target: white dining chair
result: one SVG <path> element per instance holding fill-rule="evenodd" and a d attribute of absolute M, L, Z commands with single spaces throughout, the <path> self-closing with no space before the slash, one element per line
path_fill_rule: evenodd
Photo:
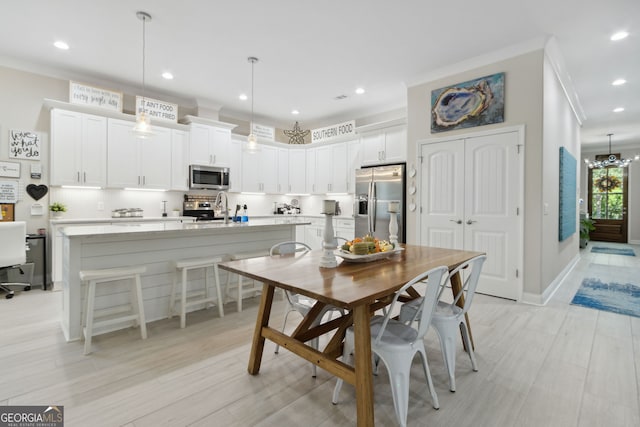
<path fill-rule="evenodd" d="M 443 281 L 448 270 L 447 266 L 440 266 L 417 276 L 396 292 L 389 308 L 384 316 L 374 316 L 370 322 L 371 331 L 373 356 L 383 362 L 387 368 L 397 420 L 401 426 L 406 426 L 409 395 L 409 381 L 412 362 L 416 354 L 420 354 L 423 368 L 432 400 L 432 405 L 435 409 L 439 409 L 439 404 L 432 380 L 423 339 L 429 327 Z M 399 297 L 409 288 L 426 280 L 427 284 L 424 296 L 419 299 L 418 310 L 414 312 L 414 317 L 405 323 L 391 317 Z M 343 359 L 345 363 L 352 358 L 353 352 L 358 350 L 354 348 L 354 332 L 352 327 L 347 328 L 343 350 Z M 332 402 L 336 404 L 343 383 L 343 379 L 338 379 L 333 394 Z"/>
<path fill-rule="evenodd" d="M 455 381 L 455 365 L 457 346 L 457 334 L 460 329 L 470 359 L 473 371 L 478 371 L 475 357 L 466 322 L 465 316 L 471 305 L 478 283 L 482 267 L 486 259 L 486 255 L 480 255 L 460 265 L 449 273 L 448 282 L 456 274 L 465 275 L 460 291 L 456 294 L 451 302 L 441 301 L 441 295 L 446 287 L 442 288 L 438 297 L 438 303 L 431 322 L 437 332 L 441 345 L 442 352 L 449 378 L 450 391 L 454 392 L 456 388 Z M 410 322 L 416 315 L 420 308 L 418 300 L 406 302 L 401 308 L 399 318 L 400 322 Z M 457 303 L 464 296 L 464 307 L 458 307 Z"/>
<path fill-rule="evenodd" d="M 312 298 L 285 290 L 284 292 L 287 303 L 286 310 L 282 327 L 282 332 L 284 333 L 288 317 L 291 312 L 297 312 L 304 317 L 306 316 L 317 301 Z M 278 243 L 271 247 L 270 252 L 270 256 L 280 256 L 289 255 L 298 252 L 306 253 L 312 248 L 303 242 L 287 241 Z M 319 315 L 316 322 L 313 326 L 317 325 L 327 312 L 337 311 L 344 315 L 344 310 L 330 305 L 327 305 Z M 311 343 L 313 348 L 318 349 L 318 338 L 314 338 Z M 312 366 L 312 376 L 316 378 L 317 369 L 315 363 Z M 278 354 L 280 346 L 276 344 L 275 353 Z"/>

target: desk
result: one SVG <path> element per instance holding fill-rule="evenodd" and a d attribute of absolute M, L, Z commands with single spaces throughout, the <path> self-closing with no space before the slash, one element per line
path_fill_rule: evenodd
<path fill-rule="evenodd" d="M 338 377 L 355 386 L 358 426 L 372 426 L 374 421 L 370 323 L 371 314 L 388 303 L 395 291 L 419 274 L 441 265 L 446 265 L 450 270 L 482 253 L 411 245 L 404 245 L 405 251 L 384 260 L 368 263 L 347 263 L 339 260 L 338 268 L 328 269 L 318 267 L 323 252 L 319 250 L 279 257 L 264 257 L 220 263 L 220 268 L 263 282 L 263 291 L 257 318 L 247 372 L 255 376 L 259 371 L 266 338 L 272 341 Z M 289 337 L 269 325 L 274 292 L 277 287 L 314 298 L 318 302 Z M 352 323 L 354 327 L 355 347 L 361 351 L 355 352 L 355 368 L 336 360 L 342 355 L 342 343 L 346 330 Z M 348 314 L 313 327 L 314 321 L 327 303 L 348 310 Z M 315 350 L 305 343 L 314 338 L 332 331 L 333 335 L 324 349 Z"/>

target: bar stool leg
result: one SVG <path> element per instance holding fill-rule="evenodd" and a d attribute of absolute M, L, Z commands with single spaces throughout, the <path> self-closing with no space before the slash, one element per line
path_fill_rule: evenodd
<path fill-rule="evenodd" d="M 182 280 L 181 297 L 180 318 L 180 322 L 181 328 L 186 328 L 186 313 L 187 291 L 187 275 L 188 269 L 183 267 L 182 272 Z"/>
<path fill-rule="evenodd" d="M 89 283 L 86 308 L 87 306 L 86 317 L 86 325 L 84 333 L 85 334 L 84 355 L 87 355 L 91 353 L 91 345 L 93 330 L 94 313 L 95 299 L 95 290 L 96 282 L 92 280 Z"/>
<path fill-rule="evenodd" d="M 146 319 L 144 311 L 143 296 L 142 296 L 140 275 L 136 274 L 135 277 L 135 290 L 137 306 L 137 311 L 139 323 L 141 334 L 142 339 L 147 339 Z"/>
<path fill-rule="evenodd" d="M 179 274 L 175 271 L 174 270 L 173 277 L 173 281 L 170 296 L 169 305 L 168 318 L 172 318 L 175 313 L 175 295 L 177 284 L 178 279 L 177 274 Z"/>
<path fill-rule="evenodd" d="M 221 293 L 219 273 L 218 265 L 216 262 L 213 266 L 214 278 L 216 287 L 217 301 L 219 315 L 221 318 L 224 317 L 224 310 L 223 306 L 224 302 L 222 298 L 222 293 Z"/>

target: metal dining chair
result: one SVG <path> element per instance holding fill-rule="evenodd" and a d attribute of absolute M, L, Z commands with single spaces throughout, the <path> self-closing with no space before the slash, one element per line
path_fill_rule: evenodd
<path fill-rule="evenodd" d="M 312 298 L 285 290 L 284 292 L 287 303 L 286 311 L 282 327 L 282 332 L 284 332 L 289 314 L 292 312 L 297 312 L 303 316 L 306 316 L 317 301 Z M 287 241 L 276 244 L 270 248 L 270 256 L 280 256 L 289 255 L 298 252 L 306 253 L 312 248 L 303 242 Z M 344 310 L 328 304 L 318 316 L 318 322 L 323 318 L 325 314 L 334 311 L 344 314 Z M 318 338 L 314 338 L 311 343 L 312 347 L 318 349 Z M 312 376 L 316 378 L 317 368 L 315 364 L 312 365 Z M 278 354 L 280 346 L 276 344 L 275 353 Z"/>
<path fill-rule="evenodd" d="M 396 292 L 389 308 L 384 316 L 374 316 L 370 323 L 371 331 L 373 356 L 383 362 L 387 368 L 397 420 L 401 426 L 406 426 L 409 395 L 409 381 L 412 362 L 416 354 L 420 354 L 423 368 L 432 399 L 432 404 L 435 409 L 439 409 L 438 398 L 434 388 L 429 368 L 423 339 L 430 325 L 437 301 L 437 297 L 442 287 L 443 279 L 449 269 L 445 266 L 440 266 L 417 276 Z M 414 312 L 414 316 L 406 324 L 392 318 L 395 306 L 400 296 L 410 287 L 427 280 L 426 292 L 417 305 L 418 310 Z M 343 349 L 343 362 L 351 358 L 354 351 L 354 331 L 352 326 L 346 330 L 345 343 Z M 343 383 L 343 379 L 338 379 L 333 394 L 332 402 L 336 404 Z"/>
<path fill-rule="evenodd" d="M 457 347 L 457 338 L 458 330 L 461 331 L 465 346 L 467 348 L 473 371 L 477 372 L 477 365 L 466 322 L 465 316 L 471 305 L 478 283 L 482 267 L 486 259 L 486 255 L 480 255 L 460 265 L 449 273 L 447 281 L 456 274 L 465 275 L 460 291 L 456 294 L 451 302 L 443 302 L 440 297 L 445 288 L 444 286 L 437 297 L 438 303 L 431 322 L 437 332 L 441 345 L 441 349 L 449 377 L 450 391 L 455 392 L 455 363 Z M 404 304 L 401 308 L 399 320 L 403 322 L 410 322 L 416 315 L 420 308 L 418 300 L 413 300 Z M 458 307 L 457 303 L 464 295 L 464 302 L 463 307 Z"/>

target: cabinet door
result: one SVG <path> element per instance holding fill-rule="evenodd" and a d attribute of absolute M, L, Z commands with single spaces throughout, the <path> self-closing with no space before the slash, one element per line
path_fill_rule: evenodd
<path fill-rule="evenodd" d="M 82 114 L 79 113 L 55 109 L 51 113 L 51 160 L 50 164 L 51 170 L 51 185 L 80 185 L 80 179 L 82 155 L 81 149 L 82 129 Z"/>
<path fill-rule="evenodd" d="M 102 187 L 106 186 L 107 118 L 99 116 L 84 114 L 82 116 L 82 125 L 81 154 L 81 185 L 85 186 Z"/>
<path fill-rule="evenodd" d="M 305 164 L 306 162 L 306 193 L 315 194 L 319 193 L 318 187 L 315 182 L 316 180 L 316 148 L 306 149 Z"/>
<path fill-rule="evenodd" d="M 322 249 L 323 235 L 323 228 L 321 227 L 311 225 L 307 225 L 305 228 L 305 243 L 313 249 Z"/>
<path fill-rule="evenodd" d="M 228 167 L 230 166 L 230 149 L 231 135 L 230 130 L 225 129 L 211 128 L 209 133 L 212 161 L 213 165 Z"/>
<path fill-rule="evenodd" d="M 261 152 L 257 154 L 260 159 L 260 163 L 259 168 L 260 172 L 261 192 L 269 193 L 270 194 L 277 193 L 277 179 L 278 175 L 277 173 L 278 155 L 276 147 L 268 146 L 263 146 Z"/>
<path fill-rule="evenodd" d="M 355 194 L 355 170 L 360 168 L 361 164 L 360 156 L 361 148 L 361 144 L 359 140 L 355 140 L 347 142 L 348 153 L 347 176 L 347 192 L 350 194 Z"/>
<path fill-rule="evenodd" d="M 316 149 L 316 177 L 315 181 L 316 187 L 316 192 L 323 193 L 331 192 L 332 190 L 331 186 L 333 181 L 333 146 L 323 146 Z"/>
<path fill-rule="evenodd" d="M 154 126 L 153 129 L 154 135 L 147 139 L 139 139 L 138 142 L 140 149 L 140 166 L 141 184 L 142 188 L 155 189 L 169 189 L 171 185 L 171 129 Z"/>
<path fill-rule="evenodd" d="M 288 192 L 294 194 L 302 194 L 306 192 L 306 154 L 304 149 L 291 149 L 289 152 L 289 187 Z"/>
<path fill-rule="evenodd" d="M 138 187 L 143 182 L 139 171 L 139 152 L 138 139 L 132 134 L 131 130 L 134 125 L 132 122 L 114 119 L 108 119 L 107 169 L 107 186 L 113 188 Z"/>
<path fill-rule="evenodd" d="M 362 165 L 373 165 L 382 163 L 383 148 L 384 142 L 384 136 L 380 132 L 376 133 L 362 134 L 361 141 Z"/>
<path fill-rule="evenodd" d="M 340 143 L 332 146 L 332 181 L 330 185 L 330 192 L 337 193 L 347 193 L 348 169 L 348 162 L 347 147 L 346 143 Z"/>
<path fill-rule="evenodd" d="M 384 144 L 383 162 L 386 163 L 406 162 L 406 148 L 407 144 L 406 137 L 406 129 L 403 125 L 398 127 L 392 128 L 385 131 L 384 135 L 385 139 Z"/>
<path fill-rule="evenodd" d="M 289 150 L 285 148 L 277 148 L 277 155 L 278 158 L 277 163 L 277 193 L 282 194 L 289 192 Z"/>
<path fill-rule="evenodd" d="M 230 166 L 229 164 L 230 181 L 229 192 L 239 192 L 243 191 L 242 188 L 242 141 L 232 139 L 230 143 Z"/>
<path fill-rule="evenodd" d="M 195 124 L 191 124 L 190 135 L 189 160 L 190 164 L 204 165 L 208 165 L 212 164 L 212 156 L 210 150 L 210 126 Z"/>
<path fill-rule="evenodd" d="M 242 151 L 242 192 L 260 192 L 261 188 L 260 175 L 259 170 L 262 153 L 251 153 L 246 151 Z"/>
<path fill-rule="evenodd" d="M 171 137 L 171 145 L 172 149 L 171 154 L 171 189 L 179 191 L 188 191 L 188 164 L 189 132 L 173 129 Z"/>

